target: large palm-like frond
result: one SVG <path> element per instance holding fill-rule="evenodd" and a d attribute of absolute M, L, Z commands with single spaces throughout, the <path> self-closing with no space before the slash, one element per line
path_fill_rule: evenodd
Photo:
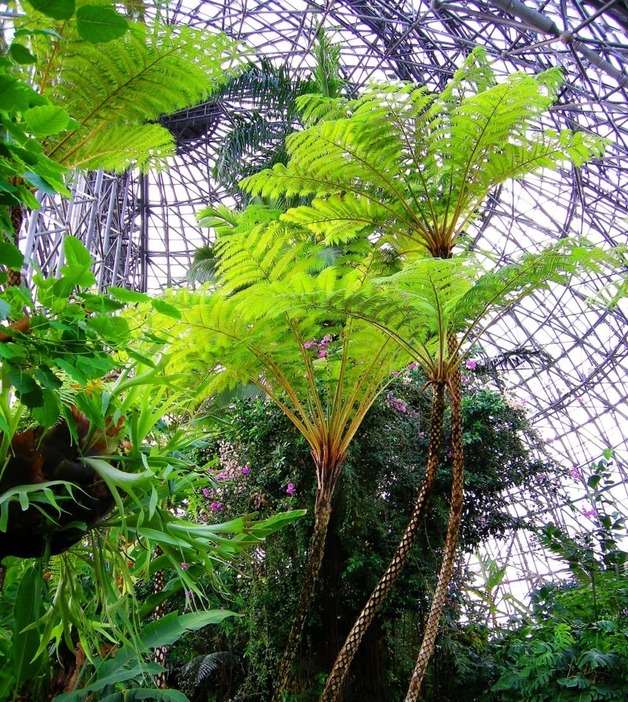
<path fill-rule="evenodd" d="M 282 218 L 306 227 L 331 243 L 339 243 L 364 232 L 387 236 L 398 250 L 422 248 L 437 256 L 448 257 L 456 241 L 493 187 L 505 181 L 568 163 L 580 164 L 603 151 L 602 140 L 583 133 L 540 131 L 536 128 L 540 116 L 550 107 L 561 78 L 556 70 L 535 77 L 516 73 L 501 84 L 495 84 L 483 54 L 476 50 L 441 96 L 431 95 L 424 89 L 405 85 L 373 86 L 359 100 L 338 102 L 346 117 L 322 121 L 287 139 L 290 161 L 244 180 L 243 186 L 248 192 L 269 197 L 315 195 L 311 204 L 290 210 Z M 316 110 L 317 99 L 309 95 L 302 104 L 307 112 Z"/>
<path fill-rule="evenodd" d="M 74 128 L 48 143 L 47 151 L 51 157 L 69 167 L 123 169 L 131 166 L 146 167 L 160 162 L 173 152 L 173 139 L 167 129 L 155 123 L 160 116 L 199 103 L 242 67 L 244 54 L 240 45 L 221 34 L 213 34 L 189 27 L 160 27 L 149 29 L 141 25 L 136 25 L 121 38 L 108 43 L 106 51 L 95 45 L 73 39 L 51 47 L 39 73 L 42 91 L 54 102 L 64 106 L 75 122 Z"/>

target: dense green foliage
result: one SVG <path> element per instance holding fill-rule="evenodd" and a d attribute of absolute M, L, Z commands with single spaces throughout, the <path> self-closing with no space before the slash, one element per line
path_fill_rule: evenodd
<path fill-rule="evenodd" d="M 424 382 L 419 371 L 406 371 L 370 410 L 350 449 L 335 501 L 319 595 L 308 625 L 307 642 L 299 657 L 301 700 L 316 699 L 319 678 L 327 671 L 347 630 L 385 566 L 407 520 L 425 468 L 429 397 L 421 391 Z M 309 465 L 308 447 L 277 409 L 261 399 L 239 402 L 230 413 L 218 449 L 217 488 L 204 494 L 203 518 L 211 520 L 256 509 L 263 515 L 289 506 L 312 506 L 316 487 Z M 238 658 L 231 685 L 243 684 L 244 700 L 266 700 L 295 605 L 312 517 L 277 535 L 235 581 L 237 610 L 248 614 L 228 625 L 221 636 L 209 642 L 198 653 L 228 650 Z M 511 408 L 498 392 L 470 379 L 464 402 L 468 456 L 467 495 L 462 543 L 464 551 L 473 551 L 487 535 L 498 535 L 515 526 L 502 497 L 506 489 L 532 480 L 549 481 L 554 468 L 532 455 L 522 440 L 535 441 L 521 411 Z M 445 445 L 431 510 L 424 521 L 423 535 L 408 568 L 383 611 L 356 662 L 349 699 L 399 699 L 411 669 L 421 621 L 429 607 L 429 596 L 446 526 L 450 477 L 448 450 Z M 218 700 L 235 692 L 235 686 L 216 693 Z M 245 672 L 243 683 L 238 672 L 243 665 Z"/>

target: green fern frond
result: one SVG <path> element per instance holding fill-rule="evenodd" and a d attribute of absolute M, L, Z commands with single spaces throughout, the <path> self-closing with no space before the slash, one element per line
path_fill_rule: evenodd
<path fill-rule="evenodd" d="M 108 43 L 106 53 L 97 46 L 78 41 L 68 42 L 68 50 L 53 54 L 50 61 L 55 61 L 56 79 L 47 86 L 47 93 L 53 101 L 64 106 L 78 125 L 77 129 L 50 143 L 48 154 L 70 168 L 76 165 L 97 166 L 98 150 L 89 145 L 93 133 L 99 138 L 104 125 L 120 130 L 124 128 L 134 129 L 161 116 L 201 102 L 242 65 L 245 53 L 240 45 L 221 34 L 212 35 L 190 27 L 160 27 L 151 34 L 138 24 L 122 38 Z M 153 124 L 146 150 L 151 151 L 156 129 L 168 130 Z M 162 151 L 150 155 L 163 159 Z M 137 165 L 149 163 L 150 156 Z M 111 157 L 107 154 L 104 158 L 107 163 Z M 167 141 L 164 133 L 162 144 Z"/>
<path fill-rule="evenodd" d="M 119 172 L 135 167 L 145 171 L 151 166 L 157 169 L 164 167 L 167 158 L 173 154 L 174 140 L 171 133 L 159 125 L 147 124 L 132 126 L 103 123 L 89 133 L 85 130 L 75 131 L 73 140 L 66 142 L 66 149 L 62 158 L 74 168 L 86 170 L 94 170 L 100 168 L 114 172 Z"/>
<path fill-rule="evenodd" d="M 393 246 L 404 238 L 438 256 L 449 256 L 456 241 L 492 189 L 505 181 L 572 163 L 577 166 L 603 153 L 604 140 L 581 133 L 540 131 L 539 122 L 554 100 L 560 73 L 553 72 L 534 77 L 517 73 L 498 85 L 482 53 L 475 51 L 440 97 L 408 85 L 372 86 L 361 98 L 352 101 L 338 100 L 338 108 L 349 116 L 321 122 L 287 139 L 289 162 L 246 179 L 242 185 L 248 192 L 268 197 L 316 195 L 313 202 L 283 216 L 305 227 L 330 244 L 363 232 L 380 230 Z M 317 110 L 317 98 L 300 98 L 305 110 Z"/>
<path fill-rule="evenodd" d="M 452 325 L 459 330 L 464 330 L 466 337 L 475 336 L 495 319 L 495 315 L 501 314 L 525 297 L 555 285 L 569 285 L 575 276 L 610 274 L 617 275 L 625 266 L 626 249 L 618 247 L 608 252 L 578 240 L 563 240 L 539 253 L 524 255 L 517 261 L 494 271 L 485 272 L 477 278 L 474 284 L 457 303 L 452 318 Z"/>

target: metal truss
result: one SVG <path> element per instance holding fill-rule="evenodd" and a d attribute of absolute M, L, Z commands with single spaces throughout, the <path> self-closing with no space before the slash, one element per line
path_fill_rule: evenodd
<path fill-rule="evenodd" d="M 626 0 L 490 0 L 175 0 L 157 10 L 163 20 L 222 31 L 255 47 L 259 54 L 299 75 L 307 74 L 319 26 L 341 47 L 344 77 L 356 90 L 370 81 L 403 79 L 440 90 L 473 47 L 482 45 L 503 75 L 519 70 L 533 73 L 559 66 L 565 75 L 564 88 L 544 127 L 580 129 L 609 138 L 605 157 L 578 170 L 570 168 L 499 188 L 491 197 L 470 234 L 475 247 L 489 251 L 501 262 L 567 235 L 580 234 L 603 246 L 625 243 L 628 218 L 628 5 Z M 98 258 L 98 282 L 152 290 L 184 282 L 196 249 L 209 241 L 211 233 L 198 227 L 194 214 L 205 205 L 231 199 L 211 175 L 223 141 L 237 116 L 264 109 L 244 96 L 230 95 L 162 119 L 176 137 L 178 153 L 169 170 L 148 176 L 95 174 L 77 178 L 71 201 L 43 200 L 42 209 L 31 217 L 22 236 L 27 252 L 39 267 L 53 273 L 60 264 L 59 244 L 67 231 L 81 237 Z M 617 451 L 617 495 L 626 500 L 628 440 L 626 314 L 621 308 L 607 309 L 598 298 L 608 281 L 592 278 L 571 287 L 557 288 L 534 297 L 496 324 L 483 351 L 490 358 L 502 358 L 501 376 L 518 400 L 526 403 L 534 423 L 548 441 L 548 449 L 563 465 L 583 467 L 609 446 Z M 494 546 L 496 559 L 514 564 L 512 579 L 534 584 L 552 566 L 536 545 L 521 534 Z M 545 510 L 554 522 L 572 519 L 540 489 L 512 496 L 513 508 L 522 513 Z M 577 504 L 583 490 L 575 482 L 564 487 Z"/>

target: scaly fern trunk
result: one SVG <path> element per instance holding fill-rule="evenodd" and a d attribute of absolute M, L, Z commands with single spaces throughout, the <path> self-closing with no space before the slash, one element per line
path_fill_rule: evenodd
<path fill-rule="evenodd" d="M 462 516 L 464 493 L 464 456 L 462 430 L 462 414 L 460 380 L 460 374 L 457 370 L 450 380 L 451 412 L 451 436 L 453 460 L 453 471 L 450 513 L 446 539 L 443 552 L 443 559 L 423 639 L 411 680 L 405 702 L 416 702 L 427 667 L 433 651 L 441 615 L 454 567 L 457 548 L 458 534 Z"/>
<path fill-rule="evenodd" d="M 285 690 L 288 688 L 292 675 L 292 669 L 299 651 L 304 628 L 311 605 L 315 595 L 324 555 L 327 533 L 331 512 L 331 500 L 334 488 L 327 489 L 323 487 L 318 490 L 315 508 L 315 518 L 313 534 L 311 540 L 306 568 L 303 578 L 296 614 L 291 627 L 277 678 L 277 682 L 272 697 L 272 702 L 281 702 Z"/>
<path fill-rule="evenodd" d="M 444 384 L 436 384 L 431 408 L 430 431 L 430 439 L 425 477 L 418 495 L 411 518 L 388 567 L 373 591 L 369 599 L 358 617 L 339 652 L 319 702 L 335 702 L 339 696 L 351 663 L 367 630 L 406 564 L 408 556 L 415 542 L 422 519 L 427 501 L 433 485 L 440 453 L 444 412 Z"/>
<path fill-rule="evenodd" d="M 161 569 L 156 571 L 153 577 L 153 593 L 158 594 L 163 591 L 165 584 L 164 571 Z M 153 661 L 158 664 L 165 667 L 166 660 L 168 652 L 168 647 L 164 645 L 154 650 Z M 165 670 L 154 676 L 155 686 L 160 689 L 167 689 L 167 673 Z M 162 601 L 155 609 L 152 616 L 153 620 L 157 621 L 164 616 L 164 604 Z M 164 554 L 160 546 L 155 547 L 155 559 Z"/>

